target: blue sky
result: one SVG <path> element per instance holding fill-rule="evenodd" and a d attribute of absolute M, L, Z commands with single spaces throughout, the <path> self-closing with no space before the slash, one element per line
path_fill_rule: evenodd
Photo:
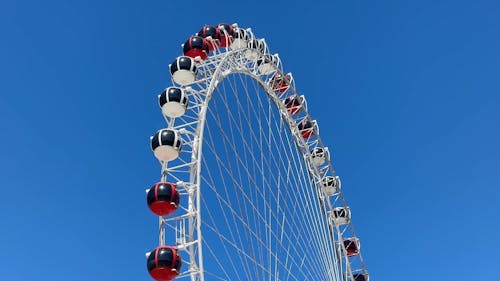
<path fill-rule="evenodd" d="M 144 189 L 158 178 L 158 165 L 149 149 L 148 138 L 163 122 L 156 104 L 156 94 L 169 84 L 168 65 L 181 51 L 180 44 L 203 25 L 229 21 L 252 28 L 259 37 L 265 37 L 272 51 L 280 54 L 286 70 L 294 73 L 297 89 L 307 97 L 311 114 L 318 120 L 323 141 L 331 147 L 336 168 L 343 180 L 343 190 L 352 210 L 355 227 L 362 242 L 364 258 L 373 280 L 469 280 L 492 272 L 499 262 L 499 209 L 495 201 L 499 195 L 500 91 L 500 5 L 494 1 L 319 1 L 314 3 L 274 1 L 235 2 L 131 1 L 5 1 L 0 4 L 0 115 L 2 136 L 0 146 L 0 222 L 0 280 L 148 280 L 144 254 L 156 241 L 156 221 L 146 208 Z"/>

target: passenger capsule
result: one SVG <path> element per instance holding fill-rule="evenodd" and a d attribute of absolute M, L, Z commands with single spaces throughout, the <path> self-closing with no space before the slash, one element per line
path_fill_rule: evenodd
<path fill-rule="evenodd" d="M 289 74 L 284 75 L 278 72 L 276 72 L 273 76 L 270 81 L 271 86 L 274 92 L 280 93 L 284 93 L 285 92 L 290 88 L 291 82 L 291 75 Z"/>
<path fill-rule="evenodd" d="M 351 217 L 350 207 L 338 207 L 336 208 L 334 208 L 330 213 L 333 220 L 336 225 L 340 225 L 347 224 L 349 221 Z"/>
<path fill-rule="evenodd" d="M 339 176 L 325 176 L 321 181 L 321 187 L 324 194 L 328 196 L 335 195 L 333 194 L 337 193 L 340 188 Z"/>
<path fill-rule="evenodd" d="M 246 50 L 244 54 L 247 59 L 251 60 L 255 60 L 259 58 L 265 51 L 266 48 L 265 41 L 263 40 L 252 39 L 247 42 L 247 46 L 248 50 Z"/>
<path fill-rule="evenodd" d="M 307 119 L 303 119 L 298 125 L 298 128 L 301 134 L 304 139 L 308 139 L 315 134 L 316 125 L 316 121 L 315 120 L 311 121 Z"/>
<path fill-rule="evenodd" d="M 323 164 L 327 161 L 329 160 L 329 151 L 327 147 L 315 147 L 311 152 L 311 159 L 313 163 L 315 166 L 319 166 Z"/>
<path fill-rule="evenodd" d="M 295 94 L 293 95 L 288 97 L 283 101 L 288 112 L 289 113 L 293 115 L 298 113 L 301 111 L 303 102 L 303 97 Z"/>
<path fill-rule="evenodd" d="M 358 254 L 360 249 L 360 243 L 358 238 L 346 238 L 348 239 L 344 239 L 343 243 L 345 248 L 347 252 L 347 256 L 350 257 L 354 256 Z"/>
<path fill-rule="evenodd" d="M 217 26 L 218 30 L 219 28 L 220 40 L 220 45 L 225 48 L 230 46 L 232 42 L 233 38 L 233 28 L 231 25 L 223 23 L 222 23 Z"/>
<path fill-rule="evenodd" d="M 147 195 L 147 202 L 148 206 L 153 213 L 159 216 L 167 216 L 171 214 L 177 210 L 179 203 L 179 193 L 177 189 L 175 184 L 167 182 L 159 182 L 154 185 L 148 190 Z"/>
<path fill-rule="evenodd" d="M 354 281 L 369 281 L 369 275 L 367 274 L 358 273 L 354 273 L 353 275 Z"/>
<path fill-rule="evenodd" d="M 161 129 L 154 134 L 151 138 L 151 147 L 153 151 L 156 158 L 161 161 L 170 161 L 176 159 L 179 155 L 182 146 L 182 142 L 181 138 L 179 134 L 176 130 L 168 129 Z"/>
<path fill-rule="evenodd" d="M 180 56 L 170 64 L 170 72 L 175 83 L 183 86 L 188 85 L 194 82 L 196 77 L 197 72 L 197 68 L 193 59 L 193 58 L 186 56 Z"/>
<path fill-rule="evenodd" d="M 169 87 L 162 92 L 158 97 L 158 101 L 164 115 L 172 118 L 176 118 L 182 116 L 185 112 L 187 108 L 188 104 L 188 98 L 185 92 L 182 88 L 174 87 Z"/>
<path fill-rule="evenodd" d="M 213 26 L 205 25 L 207 26 L 202 27 L 202 29 L 195 35 L 205 38 L 208 44 L 210 52 L 211 51 L 218 47 L 220 38 L 220 33 L 219 29 Z"/>
<path fill-rule="evenodd" d="M 239 28 L 235 28 L 233 32 L 233 41 L 230 47 L 233 50 L 241 49 L 246 47 L 247 45 L 247 41 L 249 40 L 249 36 L 247 31 L 245 29 Z"/>
<path fill-rule="evenodd" d="M 268 55 L 264 55 L 264 56 L 258 59 L 256 63 L 257 65 L 258 72 L 262 75 L 269 75 L 275 71 L 277 66 L 276 61 L 276 57 L 278 56 Z"/>
<path fill-rule="evenodd" d="M 200 57 L 204 61 L 207 57 L 209 53 L 209 45 L 205 39 L 199 36 L 191 36 L 183 45 L 183 51 L 184 55 L 193 58 Z"/>
<path fill-rule="evenodd" d="M 171 246 L 159 246 L 150 253 L 147 260 L 147 268 L 150 275 L 154 280 L 159 281 L 170 281 L 174 279 L 179 275 L 182 264 L 182 260 L 176 248 Z"/>

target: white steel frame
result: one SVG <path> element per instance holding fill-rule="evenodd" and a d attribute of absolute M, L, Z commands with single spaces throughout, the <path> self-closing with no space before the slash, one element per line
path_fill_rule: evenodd
<path fill-rule="evenodd" d="M 202 219 L 200 204 L 202 146 L 207 109 L 211 98 L 218 84 L 227 76 L 234 73 L 244 74 L 256 80 L 265 90 L 268 96 L 274 103 L 279 111 L 283 121 L 289 128 L 294 138 L 297 149 L 302 153 L 304 162 L 307 167 L 310 180 L 316 185 L 323 215 L 329 218 L 329 234 L 324 234 L 333 240 L 331 250 L 335 259 L 334 268 L 331 269 L 331 281 L 335 280 L 354 281 L 353 274 L 359 273 L 367 274 L 361 253 L 349 258 L 343 243 L 345 237 L 357 237 L 350 219 L 346 225 L 336 225 L 328 213 L 336 207 L 348 207 L 340 190 L 332 196 L 327 196 L 320 190 L 321 179 L 326 176 L 336 176 L 334 168 L 329 159 L 323 164 L 317 167 L 313 164 L 310 152 L 316 147 L 325 147 L 320 137 L 318 128 L 314 127 L 315 135 L 308 139 L 304 139 L 300 134 L 297 124 L 306 118 L 312 120 L 307 110 L 307 104 L 304 98 L 303 107 L 299 114 L 293 115 L 288 113 L 282 101 L 285 96 L 272 90 L 270 84 L 271 78 L 275 71 L 284 75 L 283 68 L 278 55 L 274 55 L 278 58 L 273 74 L 265 75 L 260 74 L 257 69 L 256 60 L 249 60 L 243 55 L 249 48 L 244 48 L 236 50 L 229 50 L 217 49 L 204 61 L 197 61 L 198 72 L 195 82 L 188 86 L 183 87 L 189 98 L 190 104 L 184 116 L 177 118 L 171 118 L 164 116 L 168 128 L 178 130 L 183 139 L 183 148 L 177 164 L 171 166 L 166 162 L 161 162 L 162 167 L 161 180 L 166 181 L 177 182 L 180 194 L 188 198 L 187 208 L 181 206 L 173 217 L 159 217 L 159 245 L 165 245 L 166 238 L 165 234 L 168 228 L 175 233 L 175 246 L 181 251 L 186 251 L 189 260 L 183 262 L 188 264 L 188 270 L 180 273 L 179 278 L 189 277 L 191 281 L 205 281 L 203 262 L 202 241 L 203 237 L 201 229 Z M 288 93 L 297 94 L 292 78 Z M 260 57 L 270 54 L 266 44 L 265 53 L 261 53 Z M 247 29 L 248 34 L 253 37 L 252 31 Z"/>

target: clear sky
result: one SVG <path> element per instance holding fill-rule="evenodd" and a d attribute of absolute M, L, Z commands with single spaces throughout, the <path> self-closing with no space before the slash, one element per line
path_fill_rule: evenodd
<path fill-rule="evenodd" d="M 500 157 L 500 4 L 495 1 L 426 0 L 418 1 L 155 1 L 18 1 L 0 2 L 0 280 L 18 281 L 148 280 L 144 255 L 156 242 L 157 221 L 147 210 L 144 189 L 158 178 L 158 165 L 149 148 L 149 137 L 163 123 L 156 101 L 156 94 L 169 84 L 168 64 L 181 53 L 180 44 L 203 25 L 237 21 L 242 27 L 252 27 L 258 37 L 265 37 L 272 51 L 280 54 L 286 70 L 294 73 L 297 89 L 307 97 L 310 112 L 319 122 L 322 139 L 333 150 L 333 160 L 343 183 L 343 191 L 353 212 L 353 219 L 372 280 L 468 280 L 495 276 L 500 259 L 499 219 Z"/>

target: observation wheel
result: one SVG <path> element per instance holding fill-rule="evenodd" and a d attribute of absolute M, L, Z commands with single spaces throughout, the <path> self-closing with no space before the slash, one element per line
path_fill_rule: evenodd
<path fill-rule="evenodd" d="M 173 83 L 157 97 L 166 125 L 151 136 L 151 148 L 161 167 L 160 179 L 147 190 L 147 202 L 150 209 L 159 219 L 159 245 L 147 254 L 147 268 L 152 278 L 157 281 L 184 280 L 223 280 L 254 281 L 258 280 L 337 281 L 369 281 L 369 276 L 362 259 L 359 240 L 352 225 L 351 212 L 342 195 L 341 182 L 331 162 L 329 149 L 321 142 L 318 123 L 310 116 L 305 97 L 298 92 L 292 74 L 285 71 L 279 55 L 271 53 L 265 40 L 255 36 L 251 29 L 245 29 L 236 25 L 220 24 L 216 26 L 205 26 L 182 45 L 183 55 L 176 58 L 169 66 Z"/>

